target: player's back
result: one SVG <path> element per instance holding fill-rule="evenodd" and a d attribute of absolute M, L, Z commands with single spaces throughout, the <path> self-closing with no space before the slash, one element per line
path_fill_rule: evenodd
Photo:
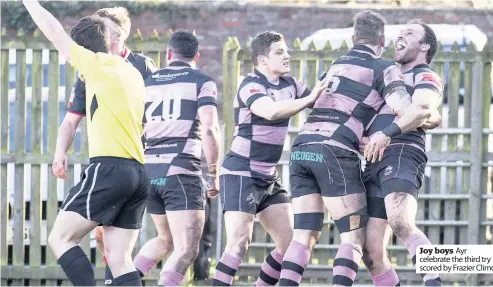
<path fill-rule="evenodd" d="M 122 58 L 127 61 L 135 67 L 139 72 L 144 80 L 152 73 L 157 69 L 155 63 L 148 57 L 144 55 L 138 53 L 134 53 L 124 46 L 124 51 L 121 55 Z M 71 95 L 68 103 L 67 104 L 67 111 L 73 113 L 84 116 L 86 115 L 86 89 L 84 81 L 79 77 L 76 82 L 71 92 Z"/>
<path fill-rule="evenodd" d="M 198 116 L 198 109 L 202 106 L 216 103 L 216 84 L 212 78 L 182 62 L 173 62 L 168 67 L 155 71 L 146 81 L 146 105 L 144 121 L 145 149 L 146 165 L 150 166 L 149 170 L 151 178 L 155 174 L 159 176 L 169 176 L 179 174 L 201 175 L 200 169 L 202 149 L 201 136 L 201 123 Z"/>
<path fill-rule="evenodd" d="M 333 75 L 328 88 L 315 102 L 314 107 L 295 142 L 294 145 L 309 143 L 317 143 L 322 142 L 353 151 L 357 151 L 365 128 L 376 115 L 378 109 L 384 101 L 384 97 L 395 84 L 402 81 L 402 75 L 393 62 L 379 59 L 371 49 L 363 45 L 356 45 L 349 52 L 336 60 L 327 74 Z"/>
<path fill-rule="evenodd" d="M 71 56 L 71 61 L 82 74 L 86 83 L 86 105 L 89 109 L 87 120 L 89 147 L 89 154 L 90 158 L 105 156 L 127 158 L 131 158 L 143 163 L 143 149 L 141 140 L 142 132 L 142 120 L 144 109 L 144 96 L 145 90 L 144 83 L 140 74 L 133 66 L 118 56 L 100 53 L 96 54 L 77 45 L 73 46 Z"/>

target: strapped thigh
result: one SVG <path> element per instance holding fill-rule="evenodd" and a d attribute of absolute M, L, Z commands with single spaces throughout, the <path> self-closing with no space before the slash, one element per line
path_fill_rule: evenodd
<path fill-rule="evenodd" d="M 340 233 L 350 232 L 351 231 L 356 230 L 365 226 L 369 218 L 367 210 L 366 206 L 356 212 L 353 213 L 345 216 L 339 219 L 334 221 Z"/>

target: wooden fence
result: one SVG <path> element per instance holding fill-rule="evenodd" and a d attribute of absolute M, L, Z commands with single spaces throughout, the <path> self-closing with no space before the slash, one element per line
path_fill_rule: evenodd
<path fill-rule="evenodd" d="M 492 209 L 491 202 L 492 197 L 488 169 L 492 166 L 493 154 L 488 152 L 489 140 L 490 105 L 492 97 L 491 88 L 491 65 L 493 49 L 489 46 L 478 52 L 473 45 L 461 48 L 455 43 L 447 52 L 440 46 L 431 67 L 446 81 L 447 103 L 441 106 L 443 123 L 441 127 L 427 133 L 427 156 L 429 161 L 426 170 L 427 179 L 420 191 L 417 221 L 418 225 L 434 244 L 491 244 Z M 237 38 L 229 38 L 223 49 L 224 72 L 223 93 L 223 120 L 226 124 L 225 131 L 227 147 L 231 141 L 234 129 L 232 104 L 242 77 L 253 70 L 249 42 L 242 48 Z M 313 87 L 317 77 L 323 70 L 327 70 L 333 61 L 349 49 L 344 42 L 340 49 L 334 50 L 328 42 L 322 50 L 317 50 L 312 42 L 307 50 L 301 50 L 301 43 L 298 38 L 293 44 L 291 52 L 291 74 Z M 322 235 L 315 248 L 308 269 L 305 273 L 304 283 L 331 284 L 331 269 L 340 239 L 333 222 L 327 216 Z M 275 246 L 258 221 L 254 229 L 253 241 L 244 261 L 237 274 L 240 280 L 254 280 L 265 257 Z M 403 285 L 422 285 L 421 276 L 416 274 L 406 248 L 393 236 L 388 248 L 390 258 L 395 267 Z M 292 118 L 289 129 L 289 138 L 286 142 L 285 150 L 278 168 L 283 180 L 284 187 L 289 190 L 289 148 L 307 115 L 306 111 Z M 466 276 L 458 274 L 444 274 L 442 280 L 446 284 L 491 285 L 493 281 L 493 275 Z M 372 284 L 369 275 L 362 264 L 355 284 Z M 390 44 L 382 58 L 393 59 L 394 45 Z M 464 97 L 460 100 L 459 93 L 464 88 Z M 219 247 L 225 243 L 219 242 Z"/>
<path fill-rule="evenodd" d="M 72 87 L 77 73 L 67 65 L 61 74 L 58 52 L 41 37 L 30 38 L 20 33 L 15 40 L 3 39 L 0 55 L 1 80 L 0 113 L 1 132 L 0 179 L 0 241 L 1 285 L 64 285 L 68 283 L 53 254 L 46 244 L 47 233 L 51 230 L 58 208 L 69 189 L 79 178 L 83 165 L 88 163 L 85 136 L 85 123 L 81 123 L 75 146 L 70 149 L 70 163 L 67 181 L 58 180 L 51 174 L 51 164 L 56 142 L 56 136 L 71 89 L 60 89 L 60 80 L 64 81 L 64 87 Z M 487 171 L 493 164 L 493 155 L 488 152 L 489 119 L 492 49 L 488 48 L 481 52 L 470 46 L 463 52 L 456 46 L 449 52 L 439 51 L 432 66 L 441 75 L 447 74 L 448 103 L 444 107 L 444 127 L 430 132 L 427 173 L 430 178 L 421 192 L 418 222 L 433 243 L 448 244 L 482 244 L 491 242 L 491 189 Z M 248 46 L 242 48 L 236 38 L 230 38 L 224 45 L 223 115 L 222 120 L 228 149 L 234 129 L 232 102 L 242 76 L 253 69 Z M 300 51 L 300 41 L 296 40 L 291 51 L 292 74 L 305 80 L 308 86 L 313 86 L 320 69 L 328 69 L 332 61 L 348 49 L 344 46 L 338 50 L 332 50 L 329 44 L 319 52 L 311 45 L 309 51 Z M 304 280 L 313 283 L 331 283 L 331 267 L 340 240 L 332 221 L 327 217 L 322 236 L 316 247 Z M 237 282 L 255 280 L 262 262 L 273 247 L 272 240 L 256 222 L 253 242 L 238 273 Z M 403 284 L 420 284 L 420 276 L 416 275 L 408 257 L 406 249 L 393 238 L 389 247 L 390 255 Z M 145 41 L 138 32 L 127 45 L 134 51 L 141 51 L 155 60 L 162 67 L 165 61 L 166 39 L 159 39 L 157 33 Z M 288 149 L 306 116 L 305 111 L 292 119 L 285 151 L 279 169 L 288 190 Z M 81 244 L 95 266 L 98 285 L 104 281 L 104 264 L 100 255 L 94 248 L 94 242 L 88 235 Z M 493 276 L 480 275 L 473 276 L 443 275 L 445 283 L 493 284 Z M 154 224 L 146 224 L 151 219 L 146 215 L 136 250 L 147 240 L 155 236 Z M 9 49 L 16 49 L 15 88 L 9 88 L 12 71 L 9 62 Z M 224 242 L 220 209 L 218 220 L 217 254 L 221 253 Z M 42 50 L 48 50 L 47 83 L 44 88 Z M 356 283 L 371 283 L 363 266 Z M 465 95 L 463 103 L 459 103 L 459 90 L 463 73 Z M 148 277 L 149 283 L 155 285 L 159 269 L 154 269 Z M 32 65 L 25 62 L 32 48 Z M 389 58 L 392 54 L 391 47 L 383 56 Z"/>

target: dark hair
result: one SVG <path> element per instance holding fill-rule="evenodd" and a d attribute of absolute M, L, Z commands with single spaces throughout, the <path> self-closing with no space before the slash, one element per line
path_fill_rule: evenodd
<path fill-rule="evenodd" d="M 386 22 L 382 15 L 372 11 L 367 10 L 357 13 L 354 17 L 354 40 L 355 44 L 367 44 L 376 46 L 380 44 L 381 39 L 384 35 Z"/>
<path fill-rule="evenodd" d="M 430 27 L 430 26 L 425 23 L 420 19 L 414 19 L 410 21 L 409 20 L 408 24 L 417 24 L 422 26 L 425 32 L 424 36 L 421 40 L 420 42 L 423 43 L 428 44 L 430 47 L 428 51 L 427 52 L 426 60 L 428 64 L 431 62 L 437 51 L 437 38 L 435 33 Z"/>
<path fill-rule="evenodd" d="M 185 59 L 191 60 L 197 55 L 199 43 L 197 37 L 193 33 L 186 31 L 175 31 L 171 36 L 168 42 L 168 47 L 172 48 L 174 52 L 178 54 L 177 56 L 181 57 Z"/>
<path fill-rule="evenodd" d="M 285 40 L 282 34 L 272 31 L 266 31 L 268 32 L 263 32 L 257 35 L 256 36 L 251 43 L 252 59 L 254 66 L 258 66 L 258 56 L 263 55 L 268 55 L 272 43 L 281 41 Z"/>
<path fill-rule="evenodd" d="M 78 23 L 73 27 L 70 34 L 72 39 L 79 45 L 95 53 L 100 52 L 105 53 L 109 53 L 109 34 L 103 18 L 99 16 L 95 15 L 91 15 L 80 19 Z"/>
<path fill-rule="evenodd" d="M 131 31 L 127 31 L 127 25 L 129 29 L 131 23 L 128 11 L 126 8 L 118 6 L 119 7 L 107 8 L 103 8 L 96 11 L 95 14 L 101 17 L 110 19 L 112 21 L 123 29 L 124 29 L 127 34 L 131 33 L 129 32 Z"/>

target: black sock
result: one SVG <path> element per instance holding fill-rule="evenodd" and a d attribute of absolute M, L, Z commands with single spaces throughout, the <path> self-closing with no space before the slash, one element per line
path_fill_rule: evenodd
<path fill-rule="evenodd" d="M 140 278 L 143 278 L 145 276 L 140 270 L 136 268 L 137 272 L 138 271 Z"/>
<path fill-rule="evenodd" d="M 107 286 L 113 286 L 113 277 L 109 266 L 107 263 L 105 271 L 105 281 L 104 285 Z"/>
<path fill-rule="evenodd" d="M 58 260 L 58 262 L 61 266 L 68 278 L 74 286 L 96 286 L 95 281 L 94 272 L 92 268 L 91 264 L 87 256 L 79 246 L 75 246 L 64 253 Z"/>
<path fill-rule="evenodd" d="M 138 271 L 134 271 L 122 275 L 116 278 L 114 278 L 113 283 L 116 286 L 142 286 L 142 283 L 141 278 Z"/>

